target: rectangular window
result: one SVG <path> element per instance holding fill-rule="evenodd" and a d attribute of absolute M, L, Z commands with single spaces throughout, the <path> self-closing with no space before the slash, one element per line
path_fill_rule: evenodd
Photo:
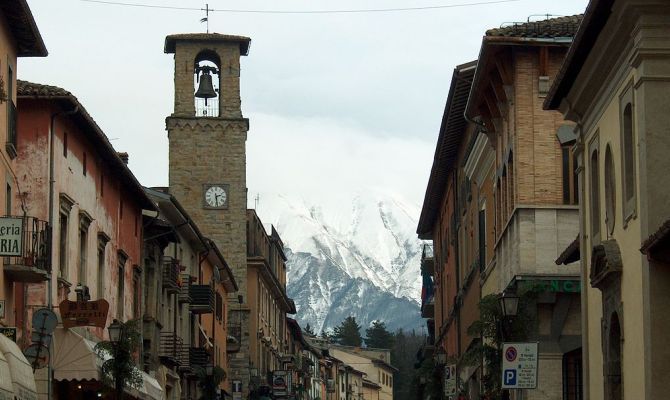
<path fill-rule="evenodd" d="M 6 148 L 9 154 L 12 159 L 16 157 L 17 135 L 17 113 L 16 106 L 13 99 L 14 91 L 13 83 L 14 79 L 12 65 L 8 62 L 7 75 L 7 144 Z"/>
<path fill-rule="evenodd" d="M 68 215 L 60 212 L 59 223 L 59 277 L 63 278 L 67 278 L 67 247 L 68 225 Z"/>
<path fill-rule="evenodd" d="M 87 174 L 87 155 L 85 151 L 83 154 L 82 167 L 83 171 L 83 175 L 86 176 Z"/>
<path fill-rule="evenodd" d="M 105 264 L 105 243 L 101 241 L 98 242 L 97 263 L 97 299 L 104 298 L 104 286 Z"/>
<path fill-rule="evenodd" d="M 562 154 L 562 182 L 563 204 L 574 205 L 578 203 L 577 190 L 576 158 L 571 153 L 571 146 L 563 146 L 561 150 Z"/>
<path fill-rule="evenodd" d="M 119 217 L 122 221 L 123 218 L 124 210 L 124 204 L 123 200 L 120 200 L 119 209 Z"/>
<path fill-rule="evenodd" d="M 117 295 L 117 318 L 122 319 L 124 318 L 125 292 L 125 264 L 127 260 L 127 256 L 119 252 L 118 257 L 118 272 Z"/>
<path fill-rule="evenodd" d="M 6 215 L 11 215 L 12 213 L 12 191 L 11 186 L 7 183 L 6 190 Z"/>
<path fill-rule="evenodd" d="M 141 308 L 141 277 L 140 273 L 138 269 L 134 269 L 133 272 L 133 315 L 135 319 L 140 318 Z"/>
<path fill-rule="evenodd" d="M 478 214 L 478 245 L 479 261 L 479 265 L 480 271 L 485 270 L 486 266 L 486 209 L 482 208 Z"/>
<path fill-rule="evenodd" d="M 87 281 L 86 277 L 87 271 L 87 246 L 88 238 L 87 231 L 88 227 L 80 227 L 80 238 L 79 261 L 79 283 L 82 285 L 86 285 Z"/>
<path fill-rule="evenodd" d="M 100 196 L 103 197 L 104 197 L 104 174 L 101 170 L 100 175 Z"/>
<path fill-rule="evenodd" d="M 68 134 L 69 133 L 65 132 L 63 134 L 63 156 L 66 157 L 67 157 L 68 153 Z"/>

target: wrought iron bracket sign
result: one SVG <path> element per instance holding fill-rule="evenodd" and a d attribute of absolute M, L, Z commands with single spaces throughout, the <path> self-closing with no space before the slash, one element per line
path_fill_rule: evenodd
<path fill-rule="evenodd" d="M 94 326 L 104 328 L 106 325 L 107 316 L 109 308 L 109 303 L 104 299 L 100 299 L 95 301 L 73 301 L 65 300 L 60 303 L 59 307 L 61 314 L 63 326 L 67 328 L 78 326 Z"/>

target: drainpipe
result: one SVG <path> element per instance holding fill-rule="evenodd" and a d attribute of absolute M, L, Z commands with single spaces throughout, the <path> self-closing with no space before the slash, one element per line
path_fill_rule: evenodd
<path fill-rule="evenodd" d="M 48 275 L 47 302 L 48 309 L 53 310 L 53 256 L 53 234 L 54 212 L 53 208 L 54 204 L 55 165 L 54 164 L 54 143 L 55 133 L 54 124 L 56 116 L 67 116 L 75 114 L 79 111 L 79 106 L 75 105 L 73 109 L 69 111 L 60 111 L 52 114 L 50 119 L 49 136 L 49 196 L 48 209 L 49 239 L 51 243 L 50 256 L 51 260 L 50 271 Z M 52 358 L 49 358 L 47 370 L 47 399 L 52 400 L 52 377 L 53 373 L 52 366 Z M 52 345 L 50 344 L 50 353 L 52 350 Z"/>
<path fill-rule="evenodd" d="M 461 225 L 460 220 L 462 216 L 461 210 L 458 207 L 458 183 L 457 174 L 454 172 L 454 188 L 453 192 L 454 209 L 458 214 L 459 224 L 458 222 L 459 228 L 456 233 L 456 240 L 454 241 L 455 263 L 455 279 L 457 283 L 457 293 L 461 291 L 460 272 L 459 247 L 459 239 L 458 231 Z M 461 351 L 461 324 L 460 307 L 457 302 L 454 306 L 456 311 L 457 341 L 457 353 L 460 357 Z M 458 368 L 457 369 L 457 378 L 459 373 Z"/>

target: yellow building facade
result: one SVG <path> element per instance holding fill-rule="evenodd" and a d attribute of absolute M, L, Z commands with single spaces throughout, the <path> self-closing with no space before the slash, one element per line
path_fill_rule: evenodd
<path fill-rule="evenodd" d="M 579 161 L 580 202 L 581 206 L 579 246 L 571 246 L 581 259 L 584 399 L 665 399 L 670 388 L 670 349 L 665 342 L 670 323 L 664 314 L 670 298 L 669 239 L 670 219 L 670 157 L 670 119 L 668 94 L 670 90 L 670 5 L 665 1 L 616 0 L 612 1 L 592 0 L 588 7 L 578 33 L 545 104 L 547 108 L 559 109 L 567 119 L 576 122 L 574 151 Z"/>

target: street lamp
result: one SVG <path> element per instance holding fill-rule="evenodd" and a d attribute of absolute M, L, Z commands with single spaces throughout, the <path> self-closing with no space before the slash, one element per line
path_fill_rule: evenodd
<path fill-rule="evenodd" d="M 435 355 L 435 360 L 438 365 L 445 365 L 447 360 L 447 355 L 445 350 L 441 347 L 439 347 Z"/>
<path fill-rule="evenodd" d="M 514 294 L 503 291 L 499 296 L 499 300 L 502 312 L 503 317 L 516 317 L 518 310 L 519 297 Z"/>
<path fill-rule="evenodd" d="M 109 338 L 110 336 L 110 342 L 115 345 L 116 345 L 120 342 L 122 334 L 122 330 L 123 328 L 121 323 L 116 319 L 115 318 L 108 328 Z"/>
<path fill-rule="evenodd" d="M 122 353 L 122 343 L 124 331 L 123 324 L 116 319 L 115 318 L 108 328 L 109 337 L 114 349 L 114 359 L 113 361 L 115 365 L 114 378 L 116 397 L 118 399 L 123 399 L 123 393 L 124 379 L 119 375 L 118 366 L 122 363 L 121 359 Z"/>
<path fill-rule="evenodd" d="M 500 323 L 501 326 L 500 333 L 502 341 L 508 340 L 510 335 L 505 332 L 507 323 L 512 318 L 516 317 L 518 313 L 518 308 L 519 298 L 516 294 L 504 291 L 500 294 L 499 299 L 502 315 Z M 511 397 L 508 389 L 503 389 L 502 394 L 502 399 L 507 400 Z"/>

